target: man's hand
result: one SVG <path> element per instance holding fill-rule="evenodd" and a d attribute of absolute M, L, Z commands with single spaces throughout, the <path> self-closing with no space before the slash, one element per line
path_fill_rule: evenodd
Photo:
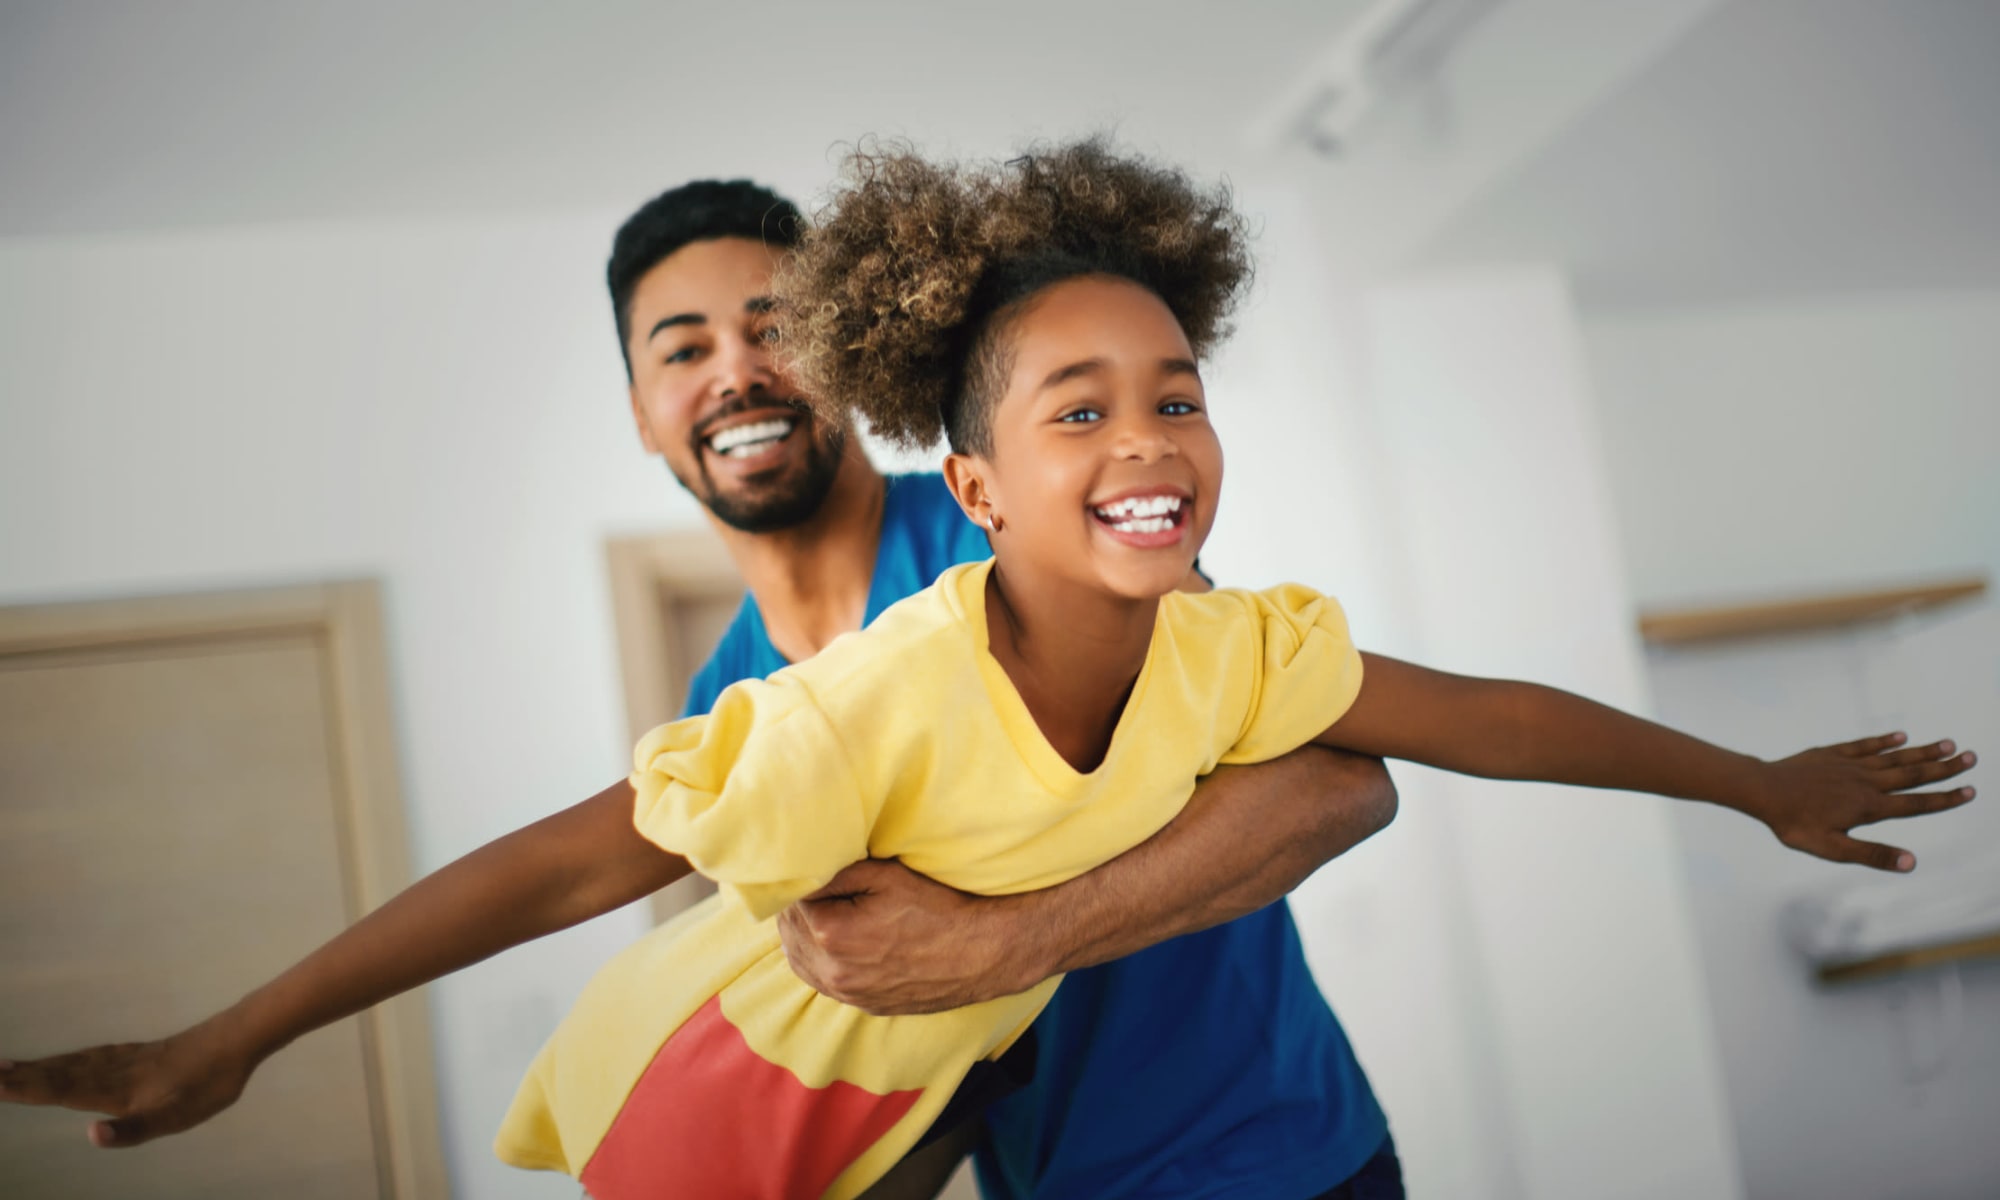
<path fill-rule="evenodd" d="M 0 1064 L 0 1101 L 51 1106 L 108 1114 L 112 1119 L 93 1122 L 87 1134 L 98 1147 L 123 1148 L 189 1129 L 229 1107 L 240 1095 L 257 1063 L 213 1020 L 161 1041 L 101 1046 L 30 1062 Z"/>
<path fill-rule="evenodd" d="M 1269 763 L 1222 768 L 1203 781 L 1178 817 L 1148 840 L 1092 871 L 1055 887 L 1011 896 L 983 897 L 958 892 L 892 862 L 870 861 L 851 865 L 824 888 L 781 914 L 779 930 L 793 971 L 817 991 L 880 1016 L 938 1011 L 1023 992 L 1050 976 L 1099 964 L 1243 916 L 1280 899 L 1316 868 L 1388 825 L 1396 811 L 1396 790 L 1379 760 L 1310 745 Z"/>
<path fill-rule="evenodd" d="M 1910 871 L 1916 858 L 1906 850 L 1849 836 L 1850 829 L 1880 821 L 1938 812 L 1967 803 L 1976 793 L 1970 786 L 1921 794 L 1906 791 L 1959 776 L 1978 762 L 1975 753 L 1960 753 L 1950 740 L 1899 750 L 1905 735 L 1894 733 L 1806 751 L 1763 766 L 1740 809 L 1764 822 L 1785 846 L 1832 861 L 1858 864 L 1891 871 Z"/>
<path fill-rule="evenodd" d="M 1047 975 L 1029 964 L 1034 956 L 1013 925 L 1010 897 L 977 897 L 954 890 L 891 860 L 870 860 L 850 865 L 819 891 L 788 908 L 779 917 L 779 932 L 792 970 L 818 992 L 880 1016 L 941 1011 L 1028 989 Z"/>

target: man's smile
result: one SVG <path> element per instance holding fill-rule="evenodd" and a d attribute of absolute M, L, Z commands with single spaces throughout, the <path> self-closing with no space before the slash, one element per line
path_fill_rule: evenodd
<path fill-rule="evenodd" d="M 711 452 L 726 457 L 739 459 L 752 457 L 774 446 L 789 436 L 801 421 L 795 416 L 755 419 L 723 429 L 708 436 L 705 443 Z"/>

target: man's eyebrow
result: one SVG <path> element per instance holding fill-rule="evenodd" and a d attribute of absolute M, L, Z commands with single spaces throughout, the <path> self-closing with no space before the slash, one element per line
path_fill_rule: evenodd
<path fill-rule="evenodd" d="M 696 324 L 705 324 L 707 319 L 704 313 L 688 312 L 673 315 L 663 318 L 654 325 L 647 336 L 648 342 L 664 330 L 676 326 Z"/>

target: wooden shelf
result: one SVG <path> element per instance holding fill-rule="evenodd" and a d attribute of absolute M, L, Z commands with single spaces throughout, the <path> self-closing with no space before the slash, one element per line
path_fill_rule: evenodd
<path fill-rule="evenodd" d="M 2000 929 L 1989 933 L 1942 943 L 1905 949 L 1854 961 L 1820 965 L 1816 972 L 1819 982 L 1827 984 L 1845 983 L 1886 976 L 1930 966 L 2000 955 Z"/>
<path fill-rule="evenodd" d="M 1954 580 L 1880 590 L 1839 593 L 1756 604 L 1668 610 L 1642 614 L 1638 622 L 1642 638 L 1651 645 L 1676 645 L 1833 628 L 1893 617 L 1984 596 L 1988 585 L 1984 578 L 1968 577 Z"/>

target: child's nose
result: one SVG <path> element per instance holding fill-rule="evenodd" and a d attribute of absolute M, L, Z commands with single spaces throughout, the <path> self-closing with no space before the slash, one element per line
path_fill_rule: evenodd
<path fill-rule="evenodd" d="M 1120 457 L 1149 464 L 1178 454 L 1177 445 L 1170 432 L 1156 425 L 1128 427 L 1121 435 L 1116 447 Z"/>

